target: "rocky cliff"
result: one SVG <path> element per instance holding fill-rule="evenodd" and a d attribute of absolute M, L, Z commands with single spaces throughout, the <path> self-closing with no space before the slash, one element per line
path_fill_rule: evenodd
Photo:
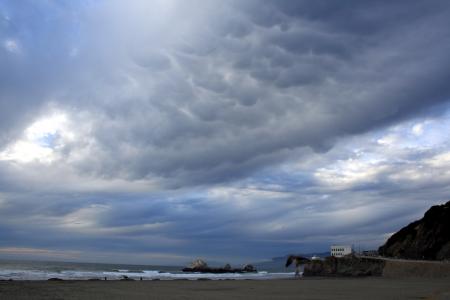
<path fill-rule="evenodd" d="M 361 258 L 353 255 L 349 255 L 342 258 L 330 257 L 325 258 L 325 260 L 313 260 L 305 264 L 303 275 L 306 276 L 381 276 L 385 265 L 385 261 L 374 258 Z"/>
<path fill-rule="evenodd" d="M 425 214 L 423 218 L 414 222 L 403 228 L 389 238 L 385 244 L 379 248 L 379 253 L 384 256 L 411 259 L 418 259 L 437 260 L 450 259 L 450 201 L 445 204 L 431 207 Z"/>

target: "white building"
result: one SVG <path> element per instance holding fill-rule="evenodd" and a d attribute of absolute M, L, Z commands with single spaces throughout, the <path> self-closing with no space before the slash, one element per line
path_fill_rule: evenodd
<path fill-rule="evenodd" d="M 351 245 L 332 245 L 331 248 L 331 256 L 336 257 L 341 257 L 353 253 L 353 250 Z"/>

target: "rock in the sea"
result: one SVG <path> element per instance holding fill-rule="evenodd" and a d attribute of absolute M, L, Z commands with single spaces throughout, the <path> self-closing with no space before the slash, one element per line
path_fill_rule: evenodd
<path fill-rule="evenodd" d="M 63 279 L 59 278 L 49 278 L 48 281 L 63 281 Z"/>
<path fill-rule="evenodd" d="M 349 255 L 340 258 L 332 257 L 328 257 L 324 260 L 312 260 L 305 264 L 303 275 L 306 276 L 381 276 L 382 274 L 385 263 L 383 260 L 372 258 L 360 258 L 353 255 Z"/>
<path fill-rule="evenodd" d="M 243 266 L 242 271 L 245 272 L 255 272 L 256 270 L 253 265 L 249 264 L 247 264 Z"/>
<path fill-rule="evenodd" d="M 208 266 L 206 262 L 201 259 L 197 259 L 195 260 L 191 263 L 190 268 L 195 269 L 204 269 L 208 268 Z"/>
<path fill-rule="evenodd" d="M 200 260 L 195 260 L 191 265 L 191 267 L 187 267 L 182 269 L 183 272 L 189 272 L 210 273 L 214 273 L 218 274 L 225 273 L 240 273 L 253 272 L 257 272 L 255 268 L 251 265 L 244 265 L 242 269 L 234 269 L 228 264 L 227 264 L 222 268 L 214 268 L 208 267 L 206 263 L 204 261 Z"/>
<path fill-rule="evenodd" d="M 445 204 L 431 207 L 425 214 L 423 218 L 414 222 L 403 228 L 389 238 L 385 244 L 379 248 L 379 254 L 383 256 L 400 258 L 413 259 L 439 260 L 450 259 L 450 201 Z"/>

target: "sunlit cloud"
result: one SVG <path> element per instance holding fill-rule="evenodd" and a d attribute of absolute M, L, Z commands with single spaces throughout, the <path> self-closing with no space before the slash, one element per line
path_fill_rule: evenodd
<path fill-rule="evenodd" d="M 418 123 L 420 124 L 416 124 L 412 127 L 411 131 L 412 129 L 413 134 L 417 135 L 418 136 L 422 135 L 424 131 L 423 125 L 424 126 L 422 123 Z"/>
<path fill-rule="evenodd" d="M 45 163 L 50 163 L 58 158 L 57 151 L 63 147 L 66 142 L 71 142 L 75 139 L 75 135 L 69 127 L 69 122 L 65 114 L 61 113 L 55 113 L 47 117 L 42 118 L 31 124 L 25 131 L 22 139 L 19 140 L 6 147 L 6 149 L 0 153 L 0 160 L 9 160 L 24 163 L 28 163 L 34 161 Z"/>
<path fill-rule="evenodd" d="M 375 161 L 365 161 L 362 159 L 347 159 L 349 160 L 336 162 L 335 165 L 325 168 L 321 168 L 316 171 L 314 175 L 319 181 L 330 186 L 330 187 L 343 189 L 351 187 L 358 184 L 371 183 L 376 179 L 377 175 L 386 170 L 386 166 L 379 162 Z"/>

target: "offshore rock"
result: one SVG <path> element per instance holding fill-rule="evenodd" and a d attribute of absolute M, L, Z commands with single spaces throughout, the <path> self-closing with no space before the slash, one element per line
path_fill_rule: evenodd
<path fill-rule="evenodd" d="M 206 262 L 201 259 L 197 259 L 195 260 L 191 263 L 190 267 L 194 269 L 203 269 L 208 268 L 208 266 Z"/>
<path fill-rule="evenodd" d="M 222 268 L 212 268 L 207 266 L 206 262 L 205 262 L 201 260 L 196 260 L 188 267 L 182 269 L 183 272 L 209 273 L 242 273 L 257 272 L 257 270 L 251 265 L 244 265 L 244 267 L 240 269 L 238 268 L 233 269 L 229 264 L 227 264 Z"/>
<path fill-rule="evenodd" d="M 242 270 L 245 272 L 256 272 L 256 270 L 253 265 L 249 264 L 247 264 L 243 266 Z"/>

